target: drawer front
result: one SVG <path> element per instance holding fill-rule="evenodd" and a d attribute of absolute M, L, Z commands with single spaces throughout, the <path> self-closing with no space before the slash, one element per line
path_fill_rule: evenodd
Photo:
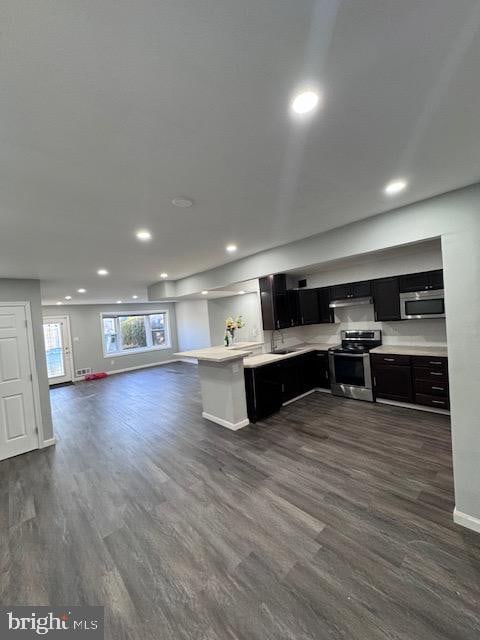
<path fill-rule="evenodd" d="M 441 382 L 448 382 L 448 374 L 446 369 L 439 368 L 437 369 L 425 367 L 414 366 L 414 380 L 435 380 Z"/>
<path fill-rule="evenodd" d="M 415 396 L 415 400 L 417 404 L 434 407 L 440 409 L 444 409 L 448 410 L 450 407 L 448 398 L 442 398 L 425 394 L 418 394 L 418 392 Z"/>
<path fill-rule="evenodd" d="M 415 390 L 416 394 L 420 394 L 432 396 L 448 398 L 449 389 L 448 388 L 448 384 L 445 382 L 425 380 L 415 380 Z"/>
<path fill-rule="evenodd" d="M 374 364 L 397 365 L 410 365 L 411 360 L 410 356 L 406 355 L 388 354 L 371 354 L 371 359 Z"/>
<path fill-rule="evenodd" d="M 413 356 L 412 361 L 413 365 L 418 367 L 429 368 L 435 370 L 442 369 L 446 371 L 448 367 L 448 362 L 447 358 L 435 357 Z"/>

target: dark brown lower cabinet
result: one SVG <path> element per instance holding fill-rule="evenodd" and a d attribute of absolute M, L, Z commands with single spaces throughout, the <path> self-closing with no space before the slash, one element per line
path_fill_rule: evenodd
<path fill-rule="evenodd" d="M 302 374 L 303 356 L 294 356 L 281 361 L 282 396 L 282 402 L 287 402 L 290 400 L 303 393 L 302 386 Z"/>
<path fill-rule="evenodd" d="M 265 418 L 279 410 L 283 404 L 315 388 L 330 388 L 327 352 L 318 351 L 305 354 L 299 354 L 271 364 L 244 370 L 248 417 L 252 423 Z"/>
<path fill-rule="evenodd" d="M 400 402 L 413 402 L 413 390 L 411 368 L 410 364 L 388 364 L 375 361 L 373 369 L 375 396 L 378 398 L 388 399 Z"/>
<path fill-rule="evenodd" d="M 424 357 L 416 356 L 412 358 L 415 401 L 418 404 L 447 410 L 450 408 L 449 397 L 448 366 L 448 362 L 447 358 L 435 357 Z"/>
<path fill-rule="evenodd" d="M 375 394 L 377 398 L 417 404 L 442 409 L 449 409 L 448 362 L 446 358 L 401 355 L 395 354 L 371 354 L 371 359 Z"/>
<path fill-rule="evenodd" d="M 280 363 L 275 363 L 256 368 L 247 368 L 244 370 L 246 390 L 247 410 L 249 420 L 254 423 L 267 417 L 280 409 L 283 401 L 282 392 L 282 373 Z"/>
<path fill-rule="evenodd" d="M 300 384 L 302 393 L 306 393 L 316 388 L 330 388 L 328 353 L 319 351 L 306 354 L 302 357 L 300 368 Z"/>

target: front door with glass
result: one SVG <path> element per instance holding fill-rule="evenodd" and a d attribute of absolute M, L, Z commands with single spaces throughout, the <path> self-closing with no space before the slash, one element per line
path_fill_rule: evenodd
<path fill-rule="evenodd" d="M 48 377 L 50 385 L 63 383 L 72 381 L 72 372 L 71 349 L 68 321 L 67 317 L 44 318 L 43 325 Z"/>

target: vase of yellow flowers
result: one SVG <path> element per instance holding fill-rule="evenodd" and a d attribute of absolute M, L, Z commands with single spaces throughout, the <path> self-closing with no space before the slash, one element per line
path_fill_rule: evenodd
<path fill-rule="evenodd" d="M 227 318 L 225 324 L 226 329 L 225 334 L 225 346 L 233 346 L 235 343 L 235 333 L 237 329 L 240 329 L 245 326 L 246 323 L 241 315 L 240 315 L 235 319 L 231 317 Z"/>

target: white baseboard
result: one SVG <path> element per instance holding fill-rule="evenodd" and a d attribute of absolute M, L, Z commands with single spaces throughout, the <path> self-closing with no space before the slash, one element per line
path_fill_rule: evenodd
<path fill-rule="evenodd" d="M 46 448 L 52 446 L 56 444 L 56 439 L 57 438 L 53 437 L 43 441 L 39 448 Z"/>
<path fill-rule="evenodd" d="M 312 393 L 319 392 L 324 393 L 331 394 L 331 389 L 318 388 L 314 388 L 307 392 L 295 397 L 292 399 L 282 404 L 282 406 L 286 406 L 296 401 L 312 394 Z"/>
<path fill-rule="evenodd" d="M 457 510 L 455 507 L 453 514 L 453 519 L 455 523 L 473 531 L 480 533 L 480 519 L 469 515 Z"/>
<path fill-rule="evenodd" d="M 282 406 L 286 406 L 300 399 L 312 394 L 313 393 L 315 393 L 316 389 L 311 389 L 311 390 L 307 392 L 297 396 L 290 400 L 283 403 L 282 402 Z"/>
<path fill-rule="evenodd" d="M 182 357 L 183 358 L 179 358 L 177 361 L 186 363 L 191 364 L 197 365 L 198 364 L 198 360 L 194 358 Z"/>
<path fill-rule="evenodd" d="M 152 363 L 119 369 L 107 371 L 106 372 L 109 376 L 117 374 L 146 368 L 150 368 L 165 365 L 175 363 L 183 360 L 176 358 L 153 363 Z M 82 377 L 73 378 L 73 382 L 78 382 L 85 381 L 84 375 Z"/>
<path fill-rule="evenodd" d="M 250 424 L 248 418 L 245 419 L 237 423 L 233 423 L 221 418 L 217 417 L 205 412 L 202 412 L 202 417 L 215 423 L 234 431 L 238 430 Z"/>
<path fill-rule="evenodd" d="M 431 413 L 435 413 L 443 415 L 450 415 L 450 411 L 443 409 L 439 409 L 432 407 L 421 405 L 390 400 L 377 398 L 375 403 L 394 406 L 427 412 Z"/>

